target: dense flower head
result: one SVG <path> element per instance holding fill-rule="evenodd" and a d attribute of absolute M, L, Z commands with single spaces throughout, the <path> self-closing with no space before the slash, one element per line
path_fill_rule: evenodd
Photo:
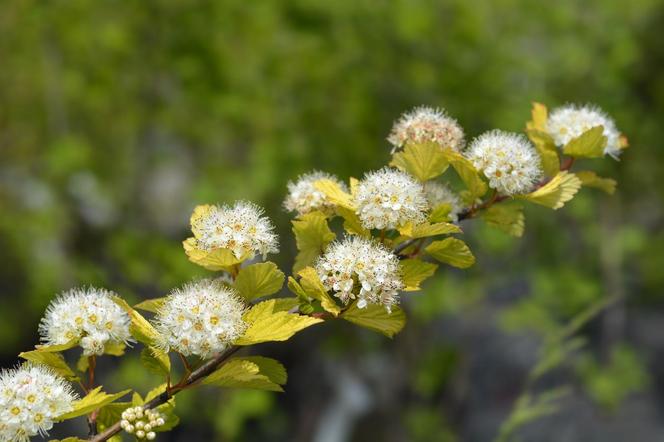
<path fill-rule="evenodd" d="M 395 229 L 409 222 L 418 223 L 424 221 L 428 205 L 424 193 L 423 186 L 407 173 L 386 167 L 380 170 L 368 173 L 364 177 L 359 183 L 354 198 L 354 202 L 357 209 L 357 213 L 364 227 L 370 229 Z"/>
<path fill-rule="evenodd" d="M 429 181 L 424 184 L 425 195 L 429 205 L 432 209 L 444 204 L 448 204 L 450 208 L 449 216 L 452 221 L 457 222 L 458 220 L 458 215 L 463 209 L 463 205 L 459 196 L 455 193 L 445 184 L 434 181 Z"/>
<path fill-rule="evenodd" d="M 364 308 L 369 304 L 383 304 L 387 310 L 391 312 L 391 307 L 399 302 L 399 292 L 404 286 L 401 278 L 398 257 L 381 244 L 365 238 L 354 236 L 333 243 L 329 246 L 324 255 L 317 260 L 315 268 L 325 288 L 330 291 L 345 304 L 356 298 L 358 308 Z"/>
<path fill-rule="evenodd" d="M 534 147 L 523 135 L 494 130 L 483 134 L 473 141 L 466 152 L 468 158 L 478 170 L 482 171 L 489 181 L 489 185 L 494 189 L 503 194 L 510 195 L 524 194 L 530 192 L 542 176 L 541 160 Z"/>
<path fill-rule="evenodd" d="M 112 300 L 113 293 L 107 290 L 90 287 L 72 289 L 63 293 L 50 304 L 40 324 L 40 332 L 44 343 L 48 345 L 58 345 L 76 341 L 83 349 L 86 356 L 103 354 L 106 346 L 110 344 L 126 343 L 132 339 L 129 330 L 130 319 L 127 313 Z"/>
<path fill-rule="evenodd" d="M 607 143 L 604 149 L 604 154 L 607 154 L 617 159 L 621 152 L 620 141 L 620 134 L 613 119 L 598 107 L 593 105 L 588 105 L 580 106 L 571 104 L 554 109 L 550 114 L 547 121 L 547 130 L 553 138 L 557 146 L 563 146 L 573 139 L 581 135 L 585 132 L 594 127 L 602 125 L 603 129 L 603 134 L 607 139 Z"/>
<path fill-rule="evenodd" d="M 334 204 L 331 203 L 324 193 L 315 188 L 314 182 L 325 179 L 335 182 L 343 191 L 348 192 L 347 186 L 335 176 L 319 171 L 315 171 L 300 176 L 297 181 L 288 183 L 288 194 L 284 202 L 284 206 L 286 210 L 302 215 L 317 210 L 330 215 L 334 208 Z"/>
<path fill-rule="evenodd" d="M 166 350 L 174 350 L 186 356 L 196 355 L 204 359 L 227 348 L 233 341 L 242 336 L 246 329 L 246 325 L 242 317 L 246 306 L 236 293 L 219 280 L 206 279 L 187 284 L 180 288 L 173 290 L 159 310 L 156 317 L 156 327 L 160 335 L 160 346 Z"/>
<path fill-rule="evenodd" d="M 263 255 L 278 252 L 278 239 L 274 231 L 274 227 L 269 218 L 263 216 L 263 209 L 250 202 L 240 201 L 231 206 L 206 206 L 205 210 L 198 216 L 192 219 L 192 230 L 196 238 L 198 248 L 209 251 L 220 248 L 230 249 L 237 258 L 246 258 L 257 252 Z"/>
<path fill-rule="evenodd" d="M 165 424 L 165 420 L 161 413 L 153 409 L 147 409 L 141 406 L 127 408 L 123 413 L 122 411 L 120 424 L 121 428 L 128 433 L 133 435 L 138 439 L 155 440 L 156 434 L 153 430 Z"/>
<path fill-rule="evenodd" d="M 0 441 L 10 441 L 21 442 L 28 441 L 30 437 L 40 434 L 45 435 L 47 431 L 51 429 L 55 420 L 61 415 L 73 410 L 73 402 L 77 397 L 70 385 L 65 379 L 57 375 L 48 366 L 27 364 L 19 368 L 10 370 L 3 370 L 0 374 Z"/>
<path fill-rule="evenodd" d="M 464 141 L 464 131 L 455 119 L 451 117 L 443 110 L 422 106 L 402 115 L 400 119 L 393 125 L 388 141 L 393 145 L 393 151 L 409 143 L 419 143 L 432 142 L 438 144 L 443 147 L 449 147 L 458 151 L 463 147 Z"/>

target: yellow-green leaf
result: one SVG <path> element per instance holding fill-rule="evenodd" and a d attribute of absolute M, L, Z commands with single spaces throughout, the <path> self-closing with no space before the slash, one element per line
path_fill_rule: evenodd
<path fill-rule="evenodd" d="M 354 210 L 351 194 L 345 192 L 337 182 L 329 179 L 322 179 L 313 183 L 316 189 L 324 193 L 329 201 L 334 205 Z"/>
<path fill-rule="evenodd" d="M 311 267 L 306 267 L 299 272 L 301 286 L 305 293 L 312 298 L 319 300 L 323 309 L 337 317 L 341 310 L 334 300 L 328 293 L 321 282 L 315 269 Z"/>
<path fill-rule="evenodd" d="M 459 226 L 450 223 L 442 222 L 431 224 L 426 222 L 415 225 L 415 226 L 410 222 L 398 229 L 402 235 L 412 238 L 421 238 L 453 233 L 460 233 L 462 232 Z"/>
<path fill-rule="evenodd" d="M 600 125 L 592 128 L 575 138 L 571 140 L 564 146 L 563 151 L 565 154 L 576 157 L 598 158 L 604 156 L 604 149 L 607 143 L 607 139 L 603 134 L 604 127 Z"/>
<path fill-rule="evenodd" d="M 161 298 L 156 298 L 145 300 L 135 305 L 134 304 L 134 308 L 153 313 L 157 313 L 166 301 L 167 297 L 159 297 Z"/>
<path fill-rule="evenodd" d="M 532 141 L 540 156 L 543 170 L 546 176 L 554 176 L 560 171 L 560 161 L 557 148 L 553 139 L 549 134 L 540 130 L 530 129 L 527 132 L 528 138 Z"/>
<path fill-rule="evenodd" d="M 121 342 L 107 342 L 104 348 L 104 354 L 115 356 L 120 356 L 124 355 L 126 349 L 126 345 Z"/>
<path fill-rule="evenodd" d="M 322 212 L 311 212 L 300 217 L 292 221 L 293 227 L 293 232 L 295 237 L 297 248 L 299 252 L 296 258 L 293 271 L 296 272 L 310 264 L 321 254 L 322 254 L 329 243 L 334 240 L 335 235 L 329 228 L 326 217 Z"/>
<path fill-rule="evenodd" d="M 448 161 L 443 154 L 440 146 L 435 143 L 410 143 L 405 146 L 404 150 L 395 153 L 390 165 L 398 168 L 416 177 L 419 181 L 424 182 L 440 175 L 445 172 L 449 165 Z"/>
<path fill-rule="evenodd" d="M 595 188 L 599 189 L 609 194 L 614 194 L 617 184 L 615 180 L 608 178 L 603 178 L 598 176 L 595 172 L 591 171 L 580 171 L 574 173 L 581 181 L 583 186 Z"/>
<path fill-rule="evenodd" d="M 74 402 L 73 405 L 73 410 L 63 415 L 58 417 L 58 420 L 64 420 L 82 416 L 113 402 L 129 393 L 132 389 L 128 389 L 115 394 L 108 394 L 102 391 L 101 390 L 101 385 L 91 391 L 83 398 Z"/>
<path fill-rule="evenodd" d="M 447 238 L 440 241 L 434 241 L 424 249 L 429 255 L 441 262 L 446 263 L 459 268 L 467 268 L 474 264 L 475 260 L 474 256 L 466 244 L 462 241 L 456 238 Z"/>
<path fill-rule="evenodd" d="M 413 291 L 420 290 L 420 284 L 425 280 L 434 274 L 439 265 L 422 261 L 418 259 L 406 259 L 401 261 L 400 260 L 401 274 L 401 278 L 405 286 L 404 291 Z"/>
<path fill-rule="evenodd" d="M 245 334 L 235 342 L 238 345 L 252 345 L 258 343 L 272 341 L 285 341 L 301 330 L 318 323 L 323 322 L 321 319 L 276 310 L 277 306 L 276 300 L 267 300 L 259 303 L 255 305 L 244 314 L 244 321 L 249 324 Z"/>
<path fill-rule="evenodd" d="M 533 102 L 532 105 L 531 114 L 532 120 L 527 123 L 527 129 L 534 129 L 540 131 L 545 131 L 548 118 L 548 112 L 546 106 L 542 104 L 537 102 Z"/>
<path fill-rule="evenodd" d="M 360 219 L 355 210 L 348 209 L 343 207 L 337 207 L 336 213 L 344 219 L 344 229 L 350 234 L 354 234 L 366 237 L 370 237 L 370 231 L 363 226 Z"/>
<path fill-rule="evenodd" d="M 473 200 L 484 195 L 489 188 L 482 178 L 478 170 L 473 165 L 471 161 L 458 152 L 448 148 L 443 150 L 443 154 L 448 162 L 450 163 L 463 182 L 470 193 L 470 198 Z"/>
<path fill-rule="evenodd" d="M 113 299 L 115 303 L 125 310 L 130 317 L 131 321 L 130 326 L 130 332 L 133 337 L 140 342 L 146 345 L 154 345 L 159 335 L 152 325 L 139 313 L 130 306 L 121 298 L 115 296 Z"/>
<path fill-rule="evenodd" d="M 444 203 L 439 205 L 432 209 L 428 219 L 432 223 L 445 222 L 450 220 L 450 214 L 452 210 L 452 205 L 448 203 Z"/>
<path fill-rule="evenodd" d="M 192 232 L 196 238 L 200 238 L 202 233 L 200 228 L 200 224 L 203 219 L 209 214 L 213 207 L 212 205 L 206 205 L 199 205 L 195 207 L 190 218 L 190 224 Z"/>
<path fill-rule="evenodd" d="M 368 304 L 365 308 L 361 309 L 357 307 L 355 302 L 340 316 L 344 319 L 355 324 L 381 333 L 391 338 L 403 328 L 406 321 L 406 317 L 402 309 L 393 305 L 391 313 L 387 312 L 384 306 L 376 304 Z"/>
<path fill-rule="evenodd" d="M 525 200 L 551 208 L 556 210 L 564 206 L 567 201 L 571 200 L 578 191 L 581 186 L 581 180 L 575 174 L 565 171 L 560 172 L 545 185 L 531 193 L 519 197 Z"/>
<path fill-rule="evenodd" d="M 209 251 L 200 249 L 197 246 L 195 238 L 189 238 L 183 242 L 183 247 L 190 261 L 207 269 L 213 271 L 228 270 L 233 266 L 251 258 L 253 254 L 249 253 L 237 259 L 231 250 L 223 248 L 214 249 Z"/>
<path fill-rule="evenodd" d="M 19 357 L 32 362 L 45 365 L 51 368 L 55 372 L 69 380 L 73 380 L 78 379 L 76 375 L 66 363 L 63 356 L 56 352 L 46 352 L 38 350 L 20 353 Z"/>
<path fill-rule="evenodd" d="M 78 344 L 78 339 L 74 339 L 64 344 L 50 345 L 36 345 L 36 351 L 45 352 L 61 352 L 70 349 L 74 347 Z"/>
<path fill-rule="evenodd" d="M 229 388 L 246 388 L 282 392 L 283 390 L 281 386 L 286 383 L 286 372 L 283 366 L 277 361 L 273 359 L 262 357 L 244 357 L 231 359 L 205 379 L 204 378 L 203 384 Z"/>
<path fill-rule="evenodd" d="M 234 287 L 245 300 L 248 301 L 265 296 L 271 295 L 277 292 L 282 288 L 285 277 L 284 273 L 280 271 L 275 263 L 271 262 L 265 262 L 250 265 L 241 269 L 234 283 Z"/>
<path fill-rule="evenodd" d="M 171 366 L 170 359 L 167 353 L 157 347 L 148 346 L 141 351 L 140 360 L 144 367 L 151 373 L 161 376 L 167 376 L 170 374 Z"/>
<path fill-rule="evenodd" d="M 522 237 L 525 226 L 525 219 L 522 205 L 517 203 L 508 203 L 504 202 L 489 207 L 481 212 L 481 216 L 487 224 L 513 236 L 518 237 Z"/>

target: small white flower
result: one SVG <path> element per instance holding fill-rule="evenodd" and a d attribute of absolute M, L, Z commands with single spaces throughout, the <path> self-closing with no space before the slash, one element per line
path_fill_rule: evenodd
<path fill-rule="evenodd" d="M 588 105 L 580 106 L 572 104 L 556 108 L 550 114 L 547 121 L 547 131 L 553 138 L 556 145 L 561 147 L 590 129 L 597 126 L 603 126 L 603 134 L 607 139 L 607 143 L 604 149 L 604 154 L 607 154 L 617 159 L 621 152 L 620 141 L 620 134 L 613 119 L 598 107 L 593 105 Z"/>
<path fill-rule="evenodd" d="M 85 288 L 75 288 L 63 293 L 50 304 L 44 317 L 41 321 L 39 329 L 44 343 L 48 345 L 66 344 L 74 339 L 83 349 L 86 356 L 103 354 L 107 344 L 119 344 L 131 341 L 131 336 L 129 330 L 130 319 L 127 313 L 112 300 L 113 293 L 107 290 L 89 287 Z"/>
<path fill-rule="evenodd" d="M 348 188 L 344 183 L 334 176 L 320 171 L 315 171 L 310 173 L 300 176 L 296 182 L 288 182 L 288 189 L 289 192 L 284 202 L 284 208 L 289 211 L 302 215 L 317 210 L 327 214 L 331 214 L 335 205 L 331 203 L 324 193 L 318 190 L 313 184 L 317 181 L 323 179 L 331 180 L 338 184 L 343 191 L 348 192 Z"/>
<path fill-rule="evenodd" d="M 154 440 L 156 436 L 155 432 L 151 430 L 164 425 L 164 420 L 162 414 L 153 409 L 144 409 L 140 406 L 127 408 L 123 413 L 122 412 L 120 425 L 123 430 L 130 434 L 132 434 L 138 439 L 143 439 Z"/>
<path fill-rule="evenodd" d="M 405 114 L 393 125 L 388 141 L 394 146 L 392 152 L 401 147 L 409 143 L 417 143 L 432 142 L 438 144 L 442 147 L 449 147 L 458 151 L 463 147 L 464 141 L 464 131 L 455 119 L 447 115 L 445 111 L 441 109 L 436 109 L 429 107 L 419 107 Z"/>
<path fill-rule="evenodd" d="M 44 435 L 52 428 L 54 422 L 59 416 L 72 410 L 74 401 L 77 397 L 70 385 L 64 379 L 45 366 L 27 364 L 19 368 L 0 372 L 0 441 L 27 442 L 31 436 Z"/>
<path fill-rule="evenodd" d="M 541 160 L 534 147 L 523 135 L 494 130 L 481 135 L 473 141 L 465 154 L 477 169 L 483 172 L 489 181 L 490 187 L 505 195 L 515 195 L 529 193 L 542 176 Z"/>
<path fill-rule="evenodd" d="M 268 218 L 263 216 L 263 209 L 250 202 L 240 201 L 231 206 L 211 206 L 202 216 L 192 221 L 192 230 L 195 234 L 198 248 L 205 250 L 213 250 L 219 248 L 231 249 L 236 258 L 251 257 L 256 251 L 264 256 L 268 253 L 278 253 L 278 239 L 274 231 L 274 226 Z"/>
<path fill-rule="evenodd" d="M 404 286 L 401 278 L 398 257 L 385 247 L 377 242 L 357 236 L 353 236 L 331 244 L 323 256 L 319 258 L 315 265 L 316 270 L 325 288 L 330 291 L 346 305 L 353 299 L 358 299 L 357 306 L 364 309 L 369 304 L 383 304 L 387 310 L 391 312 L 391 307 L 399 302 L 399 292 Z"/>
<path fill-rule="evenodd" d="M 186 356 L 196 355 L 204 359 L 227 348 L 232 342 L 242 336 L 247 326 L 242 318 L 245 308 L 243 301 L 229 288 L 219 281 L 207 279 L 187 284 L 181 288 L 173 290 L 159 310 L 156 319 L 156 327 L 160 335 L 160 346 L 166 350 L 174 350 Z"/>
<path fill-rule="evenodd" d="M 358 185 L 354 200 L 358 215 L 364 227 L 370 229 L 395 229 L 409 222 L 420 223 L 425 220 L 425 212 L 428 208 L 423 186 L 407 173 L 386 167 L 378 171 L 367 173 Z"/>
<path fill-rule="evenodd" d="M 434 181 L 427 181 L 424 186 L 425 195 L 429 205 L 432 209 L 444 204 L 447 204 L 451 207 L 449 215 L 450 219 L 454 222 L 458 222 L 458 215 L 463 209 L 463 204 L 459 196 L 455 193 L 445 184 Z"/>

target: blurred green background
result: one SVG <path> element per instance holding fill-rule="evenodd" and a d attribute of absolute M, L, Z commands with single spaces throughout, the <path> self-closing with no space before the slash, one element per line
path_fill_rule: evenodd
<path fill-rule="evenodd" d="M 587 441 L 660 440 L 664 437 L 664 270 L 664 151 L 661 146 L 664 111 L 664 2 L 660 0 L 606 0 L 541 2 L 521 0 L 452 0 L 220 1 L 5 0 L 0 13 L 0 357 L 2 367 L 15 365 L 18 353 L 38 343 L 37 324 L 47 304 L 59 291 L 81 284 L 105 285 L 133 301 L 157 296 L 203 272 L 187 261 L 180 244 L 188 235 L 188 217 L 195 204 L 249 199 L 265 206 L 281 233 L 282 253 L 272 259 L 288 271 L 295 253 L 288 216 L 280 207 L 288 180 L 315 167 L 347 178 L 387 164 L 390 149 L 385 139 L 392 123 L 402 112 L 420 104 L 446 107 L 471 137 L 489 129 L 523 130 L 533 100 L 555 106 L 570 102 L 594 102 L 611 114 L 632 145 L 619 162 L 608 159 L 586 164 L 603 175 L 620 182 L 614 197 L 587 189 L 560 212 L 528 208 L 525 237 L 516 240 L 478 224 L 463 225 L 479 263 L 467 272 L 445 270 L 420 294 L 408 295 L 404 305 L 411 317 L 405 331 L 392 341 L 341 323 L 306 331 L 287 344 L 263 345 L 256 351 L 283 360 L 291 375 L 285 394 L 209 390 L 177 397 L 182 426 L 158 439 L 177 441 L 492 441 L 523 387 L 542 340 L 587 306 L 611 294 L 624 298 L 581 330 L 588 344 L 545 382 L 573 385 L 558 414 L 528 424 L 519 432 L 523 441 Z M 101 363 L 110 391 L 131 386 L 144 393 L 158 382 L 145 375 L 134 352 L 120 365 L 112 359 Z M 86 434 L 84 422 L 56 428 L 52 435 Z"/>

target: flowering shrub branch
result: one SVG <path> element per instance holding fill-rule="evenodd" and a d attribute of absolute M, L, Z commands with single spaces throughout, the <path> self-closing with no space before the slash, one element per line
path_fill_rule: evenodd
<path fill-rule="evenodd" d="M 324 172 L 311 172 L 290 183 L 283 207 L 297 215 L 292 223 L 298 254 L 289 278 L 273 263 L 256 259 L 279 251 L 274 226 L 259 207 L 246 201 L 224 206 L 204 205 L 196 207 L 191 217 L 192 237 L 182 243 L 190 261 L 218 274 L 216 278 L 196 281 L 173 290 L 167 297 L 148 300 L 132 307 L 111 291 L 89 287 L 70 290 L 53 300 L 39 326 L 43 344 L 19 355 L 28 362 L 23 367 L 0 374 L 0 441 L 23 441 L 49 430 L 54 423 L 87 415 L 89 441 L 104 442 L 123 430 L 140 440 L 152 440 L 177 425 L 175 394 L 200 385 L 282 391 L 287 379 L 286 369 L 276 360 L 260 356 L 236 356 L 243 347 L 270 341 L 286 341 L 303 329 L 332 319 L 341 319 L 392 337 L 404 327 L 407 316 L 399 306 L 403 293 L 420 290 L 421 284 L 435 273 L 440 263 L 466 269 L 476 261 L 468 245 L 454 235 L 463 234 L 459 221 L 475 218 L 518 238 L 524 231 L 523 203 L 533 203 L 557 210 L 573 198 L 582 185 L 613 193 L 616 183 L 591 171 L 570 172 L 577 159 L 619 155 L 627 145 L 610 118 L 594 107 L 566 106 L 549 114 L 543 105 L 535 103 L 525 136 L 495 130 L 479 136 L 464 149 L 464 132 L 459 123 L 444 112 L 421 107 L 397 120 L 387 140 L 394 146 L 389 166 L 346 183 Z M 145 368 L 163 382 L 144 397 L 128 390 L 112 394 L 102 391 L 95 376 L 97 358 L 106 355 L 123 356 L 127 346 L 137 343 L 144 345 L 140 358 Z M 75 369 L 88 378 L 87 384 L 68 364 L 62 354 L 80 346 L 82 352 Z M 183 374 L 179 382 L 172 383 L 171 355 L 181 362 Z M 464 188 L 453 192 L 450 180 L 439 181 L 452 169 Z M 292 296 L 277 297 L 285 282 Z M 78 399 L 71 385 L 77 382 L 84 396 Z M 152 314 L 147 320 L 138 310 Z M 82 441 L 74 436 L 68 442 Z"/>

